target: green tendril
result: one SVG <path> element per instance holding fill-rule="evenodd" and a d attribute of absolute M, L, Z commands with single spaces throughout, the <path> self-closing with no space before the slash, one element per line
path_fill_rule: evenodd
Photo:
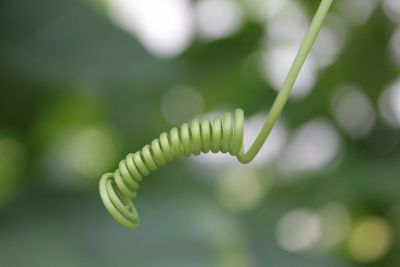
<path fill-rule="evenodd" d="M 322 0 L 318 9 L 312 21 L 308 31 L 303 40 L 288 74 L 280 91 L 273 104 L 260 132 L 247 152 L 241 151 L 238 158 L 241 163 L 247 163 L 252 161 L 262 147 L 279 117 L 289 97 L 301 69 L 315 41 L 333 1 L 334 0 Z"/>
<path fill-rule="evenodd" d="M 136 197 L 139 184 L 143 178 L 159 167 L 175 159 L 185 156 L 196 155 L 209 152 L 217 153 L 218 152 L 229 153 L 234 156 L 242 163 L 247 163 L 253 160 L 263 145 L 280 115 L 286 103 L 301 69 L 313 45 L 333 0 L 322 0 L 318 9 L 305 36 L 285 81 L 275 100 L 260 132 L 247 152 L 244 152 L 243 142 L 244 120 L 244 113 L 241 109 L 237 109 L 233 116 L 229 113 L 225 113 L 222 117 L 216 118 L 212 121 L 205 119 L 200 121 L 196 119 L 184 124 L 179 128 L 173 128 L 169 133 L 164 132 L 157 138 L 137 152 L 129 154 L 126 158 L 119 163 L 119 168 L 112 173 L 107 173 L 102 176 L 99 185 L 100 194 L 106 208 L 115 219 L 127 228 L 136 228 L 139 224 L 139 216 L 131 199 Z"/>

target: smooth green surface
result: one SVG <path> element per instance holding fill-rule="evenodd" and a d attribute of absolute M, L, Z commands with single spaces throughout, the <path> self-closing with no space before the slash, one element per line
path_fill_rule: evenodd
<path fill-rule="evenodd" d="M 201 121 L 194 119 L 189 126 L 184 123 L 178 131 L 175 127 L 169 134 L 163 133 L 151 143 L 151 147 L 147 145 L 140 151 L 128 155 L 126 159 L 121 161 L 117 170 L 113 173 L 107 173 L 102 176 L 99 185 L 100 194 L 106 208 L 117 221 L 127 228 L 136 228 L 139 224 L 139 215 L 130 199 L 136 196 L 140 181 L 158 166 L 161 166 L 170 161 L 181 156 L 197 155 L 211 151 L 215 153 L 220 151 L 224 153 L 229 152 L 232 156 L 236 156 L 241 163 L 248 163 L 257 155 L 279 117 L 285 105 L 299 73 L 313 45 L 333 0 L 322 0 L 301 45 L 286 79 L 258 136 L 248 151 L 244 153 L 243 140 L 244 116 L 242 109 L 236 109 L 233 120 L 229 113 L 225 113 L 223 118 L 217 118 L 212 122 L 208 120 Z"/>

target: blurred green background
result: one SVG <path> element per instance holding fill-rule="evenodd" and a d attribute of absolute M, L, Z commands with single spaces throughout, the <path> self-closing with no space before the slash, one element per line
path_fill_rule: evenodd
<path fill-rule="evenodd" d="M 282 82 L 318 1 L 270 0 L 93 0 L 89 1 L 45 0 L 1 0 L 0 5 L 0 267 L 29 266 L 220 266 L 224 267 L 283 266 L 400 266 L 400 2 L 396 0 L 336 0 L 310 57 L 307 61 L 284 113 L 259 156 L 250 165 L 241 165 L 227 155 L 203 155 L 173 162 L 151 174 L 143 183 L 135 203 L 141 216 L 141 226 L 135 231 L 124 230 L 105 210 L 98 194 L 98 180 L 103 173 L 114 170 L 127 153 L 136 151 L 163 132 L 195 117 L 211 116 L 242 107 L 246 115 L 245 141 L 248 146 L 257 132 Z"/>

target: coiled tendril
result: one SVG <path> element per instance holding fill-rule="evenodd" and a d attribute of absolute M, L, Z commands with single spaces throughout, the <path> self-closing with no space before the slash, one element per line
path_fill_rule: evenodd
<path fill-rule="evenodd" d="M 256 156 L 267 138 L 282 110 L 288 98 L 303 64 L 310 51 L 333 0 L 322 0 L 308 31 L 302 43 L 284 84 L 272 106 L 268 116 L 259 134 L 247 152 L 244 152 L 243 143 L 244 115 L 241 109 L 236 110 L 233 117 L 230 113 L 226 113 L 222 116 L 211 121 L 207 119 L 199 120 L 195 119 L 188 123 L 183 124 L 180 128 L 172 128 L 169 133 L 165 132 L 156 139 L 135 153 L 128 154 L 126 158 L 119 163 L 119 168 L 112 173 L 107 173 L 102 176 L 99 184 L 100 194 L 104 204 L 112 216 L 125 227 L 136 228 L 139 223 L 139 216 L 131 199 L 136 197 L 139 184 L 143 178 L 159 167 L 173 160 L 183 156 L 196 155 L 209 152 L 215 153 L 219 152 L 228 153 L 236 157 L 242 163 L 248 163 Z"/>

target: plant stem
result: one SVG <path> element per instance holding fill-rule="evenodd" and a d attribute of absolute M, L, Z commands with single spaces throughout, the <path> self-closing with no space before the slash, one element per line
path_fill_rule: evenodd
<path fill-rule="evenodd" d="M 269 135 L 274 125 L 278 119 L 285 105 L 292 90 L 299 73 L 314 43 L 329 10 L 333 0 L 322 0 L 316 13 L 312 21 L 308 31 L 304 38 L 282 87 L 275 100 L 260 132 L 247 152 L 244 152 L 243 146 L 238 158 L 241 163 L 248 163 L 254 158 L 261 148 Z"/>

